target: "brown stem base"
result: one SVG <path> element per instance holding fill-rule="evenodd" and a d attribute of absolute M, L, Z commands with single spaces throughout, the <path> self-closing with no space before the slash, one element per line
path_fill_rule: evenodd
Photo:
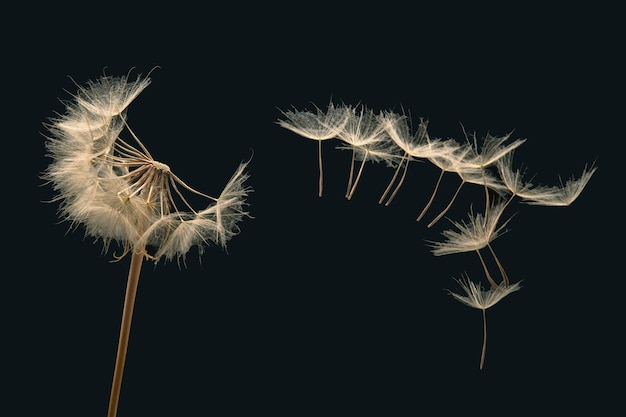
<path fill-rule="evenodd" d="M 121 324 L 114 374 L 107 417 L 116 417 L 120 394 L 123 373 L 128 345 L 133 312 L 135 300 L 143 258 L 143 254 L 133 253 L 130 265 Z"/>

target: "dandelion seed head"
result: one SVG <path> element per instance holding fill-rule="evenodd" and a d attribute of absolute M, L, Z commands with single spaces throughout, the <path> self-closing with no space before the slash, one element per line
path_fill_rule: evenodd
<path fill-rule="evenodd" d="M 113 241 L 124 249 L 122 256 L 129 252 L 141 253 L 152 260 L 182 258 L 195 245 L 202 254 L 204 245 L 217 244 L 225 248 L 226 242 L 238 232 L 238 223 L 247 215 L 245 198 L 251 190 L 243 184 L 248 177 L 245 169 L 247 162 L 241 163 L 219 197 L 213 197 L 192 188 L 175 175 L 167 164 L 155 160 L 128 124 L 126 116 L 128 106 L 150 83 L 150 79 L 139 77 L 131 83 L 127 77 L 103 77 L 96 81 L 90 81 L 73 96 L 74 100 L 66 103 L 66 113 L 49 122 L 46 148 L 52 161 L 41 177 L 51 183 L 56 194 L 53 200 L 59 202 L 59 215 L 73 227 L 84 226 L 85 234 L 102 241 L 106 250 Z M 205 209 L 197 210 L 189 202 L 189 195 L 199 196 L 208 201 Z"/>

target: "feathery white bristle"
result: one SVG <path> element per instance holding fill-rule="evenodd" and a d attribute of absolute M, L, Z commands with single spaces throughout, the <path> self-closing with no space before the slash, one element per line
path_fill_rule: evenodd
<path fill-rule="evenodd" d="M 68 221 L 74 226 L 83 225 L 86 234 L 102 240 L 106 250 L 113 241 L 120 243 L 126 253 L 130 251 L 141 253 L 157 261 L 163 257 L 167 260 L 182 258 L 194 246 L 198 246 L 201 254 L 204 245 L 212 243 L 224 246 L 230 237 L 238 232 L 237 223 L 248 214 L 245 210 L 245 198 L 249 190 L 242 183 L 249 177 L 244 171 L 246 164 L 241 165 L 218 199 L 190 188 L 173 174 L 167 164 L 153 159 L 145 147 L 126 122 L 127 108 L 150 83 L 150 79 L 139 77 L 131 83 L 126 77 L 105 77 L 90 82 L 73 96 L 74 100 L 67 103 L 65 113 L 51 121 L 46 146 L 52 161 L 42 177 L 50 182 L 57 193 L 54 200 L 60 203 L 59 212 L 63 219 Z M 210 210 L 196 211 L 189 204 L 182 191 L 208 198 Z M 120 136 L 126 130 L 136 146 Z"/>

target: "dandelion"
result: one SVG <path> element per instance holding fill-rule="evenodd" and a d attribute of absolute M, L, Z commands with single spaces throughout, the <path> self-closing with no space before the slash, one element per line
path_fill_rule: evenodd
<path fill-rule="evenodd" d="M 508 295 L 520 289 L 520 283 L 518 282 L 503 288 L 491 288 L 485 291 L 480 285 L 469 280 L 466 275 L 464 280 L 457 280 L 465 295 L 458 294 L 451 291 L 448 292 L 458 301 L 470 307 L 482 310 L 483 326 L 483 342 L 481 352 L 479 368 L 483 369 L 486 351 L 487 333 L 486 310 L 496 304 Z"/>
<path fill-rule="evenodd" d="M 323 191 L 323 172 L 322 149 L 322 142 L 331 139 L 336 138 L 348 122 L 351 116 L 351 110 L 347 107 L 343 106 L 335 107 L 331 101 L 326 111 L 315 106 L 315 113 L 308 111 L 299 111 L 297 110 L 282 112 L 286 119 L 277 122 L 280 126 L 289 130 L 303 137 L 314 140 L 318 142 L 319 188 L 318 194 L 321 198 Z"/>
<path fill-rule="evenodd" d="M 46 145 L 48 155 L 53 160 L 41 176 L 51 184 L 56 193 L 53 201 L 59 202 L 59 216 L 74 228 L 83 225 L 86 235 L 102 240 L 104 252 L 113 241 L 122 247 L 122 253 L 115 256 L 118 260 L 132 253 L 127 285 L 108 415 L 112 417 L 116 415 L 138 281 L 143 260 L 183 260 L 190 249 L 197 246 L 200 256 L 205 246 L 213 244 L 225 247 L 227 241 L 239 232 L 238 223 L 247 215 L 245 199 L 250 189 L 245 186 L 247 161 L 241 163 L 218 197 L 214 197 L 194 189 L 181 180 L 165 163 L 155 160 L 127 123 L 127 107 L 150 83 L 150 78 L 138 76 L 134 82 L 129 81 L 128 76 L 117 77 L 104 76 L 78 89 L 72 100 L 67 102 L 65 113 L 50 120 Z M 207 201 L 204 209 L 194 209 L 190 203 L 191 197 Z M 124 130 L 131 138 L 122 139 L 121 135 Z"/>

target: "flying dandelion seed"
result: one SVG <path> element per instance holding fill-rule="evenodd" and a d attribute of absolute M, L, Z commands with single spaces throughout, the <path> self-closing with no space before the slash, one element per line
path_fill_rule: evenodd
<path fill-rule="evenodd" d="M 471 252 L 476 252 L 478 256 L 486 276 L 491 285 L 495 288 L 508 285 L 508 277 L 500 261 L 492 247 L 491 242 L 504 233 L 506 226 L 511 219 L 510 218 L 499 226 L 499 221 L 506 206 L 506 203 L 501 201 L 494 201 L 485 214 L 477 213 L 475 215 L 471 209 L 469 216 L 469 221 L 451 221 L 457 230 L 445 230 L 441 233 L 446 239 L 441 242 L 429 242 L 432 248 L 432 253 L 436 256 L 440 256 L 458 253 Z M 502 284 L 497 284 L 488 270 L 486 263 L 481 253 L 481 249 L 488 248 L 497 265 L 502 278 Z"/>
<path fill-rule="evenodd" d="M 355 191 L 363 170 L 369 152 L 376 149 L 379 143 L 384 142 L 386 138 L 386 134 L 384 128 L 378 122 L 377 116 L 373 111 L 362 106 L 357 115 L 357 110 L 352 107 L 348 121 L 343 128 L 338 132 L 337 137 L 348 145 L 348 147 L 343 146 L 338 149 L 352 149 L 352 155 L 348 183 L 345 197 L 350 200 Z M 360 168 L 355 180 L 354 178 L 355 160 L 361 160 Z"/>
<path fill-rule="evenodd" d="M 371 110 L 363 108 L 357 116 L 355 109 L 352 111 L 351 116 L 342 130 L 336 136 L 348 145 L 337 146 L 337 149 L 346 150 L 351 150 L 352 154 L 350 172 L 346 197 L 349 200 L 353 197 L 363 173 L 366 162 L 370 161 L 375 162 L 384 162 L 389 166 L 394 166 L 398 157 L 398 149 L 393 142 L 389 141 L 384 126 L 380 124 L 377 115 Z M 354 179 L 353 177 L 354 173 L 355 161 L 360 161 L 359 169 Z"/>
<path fill-rule="evenodd" d="M 201 256 L 205 247 L 213 244 L 225 247 L 227 242 L 239 232 L 238 225 L 243 218 L 248 216 L 246 198 L 251 189 L 245 186 L 247 161 L 240 164 L 218 197 L 199 192 L 182 181 L 165 163 L 155 160 L 127 123 L 127 107 L 150 83 L 150 78 L 138 76 L 132 83 L 127 76 L 119 77 L 104 76 L 96 81 L 89 81 L 86 86 L 79 86 L 78 91 L 66 105 L 65 113 L 51 120 L 47 126 L 49 133 L 46 142 L 48 154 L 52 161 L 41 177 L 51 184 L 56 193 L 53 201 L 59 202 L 59 216 L 73 227 L 83 226 L 86 234 L 102 241 L 105 252 L 113 241 L 122 248 L 122 253 L 115 256 L 118 260 L 132 253 L 127 285 L 108 415 L 112 417 L 116 416 L 135 299 L 143 258 L 157 262 L 161 259 L 183 261 L 191 247 L 197 247 Z M 199 196 L 208 202 L 202 209 L 191 207 L 189 195 Z M 128 137 L 122 139 L 123 131 Z"/>
<path fill-rule="evenodd" d="M 294 110 L 282 112 L 286 119 L 277 122 L 280 126 L 289 130 L 301 136 L 318 142 L 318 165 L 319 173 L 318 196 L 322 197 L 324 180 L 323 175 L 322 142 L 328 140 L 336 138 L 348 122 L 352 114 L 351 108 L 344 106 L 335 107 L 331 101 L 326 111 L 315 106 L 315 112 Z"/>
<path fill-rule="evenodd" d="M 491 175 L 487 170 L 488 167 L 494 164 L 501 158 L 520 146 L 525 142 L 525 139 L 518 139 L 510 143 L 505 145 L 511 134 L 501 136 L 495 136 L 487 134 L 479 144 L 475 134 L 472 135 L 473 140 L 471 142 L 466 134 L 467 143 L 466 152 L 460 153 L 461 159 L 454 163 L 454 171 L 461 177 L 461 182 L 449 203 L 426 227 L 432 227 L 436 222 L 440 220 L 451 207 L 458 195 L 462 187 L 466 184 L 471 183 L 483 186 L 485 193 L 485 207 L 489 207 L 490 189 L 502 193 L 506 188 L 499 178 Z"/>
<path fill-rule="evenodd" d="M 449 148 L 444 140 L 431 138 L 428 132 L 427 127 L 428 123 L 424 119 L 420 119 L 418 126 L 414 133 L 411 130 L 407 116 L 395 114 L 394 112 L 386 111 L 379 116 L 380 121 L 388 135 L 395 145 L 402 150 L 402 156 L 387 187 L 379 200 L 379 205 L 383 202 L 389 193 L 391 193 L 384 206 L 389 206 L 397 194 L 403 183 L 408 170 L 409 163 L 416 160 L 426 160 L 430 158 L 443 157 L 447 156 L 450 152 Z M 402 173 L 392 193 L 391 190 L 393 185 L 402 169 Z"/>
<path fill-rule="evenodd" d="M 523 202 L 533 205 L 556 206 L 569 206 L 578 198 L 597 169 L 595 165 L 589 166 L 585 166 L 579 178 L 571 177 L 563 183 L 557 186 L 544 186 L 538 187 L 519 195 L 523 198 Z"/>
<path fill-rule="evenodd" d="M 449 290 L 449 292 L 455 299 L 468 306 L 482 311 L 483 325 L 483 342 L 481 352 L 479 367 L 482 370 L 484 363 L 486 352 L 487 333 L 486 310 L 496 304 L 508 295 L 520 289 L 520 283 L 518 282 L 503 288 L 491 288 L 485 291 L 480 285 L 469 280 L 469 276 L 462 280 L 457 280 L 465 295 L 458 294 Z"/>

